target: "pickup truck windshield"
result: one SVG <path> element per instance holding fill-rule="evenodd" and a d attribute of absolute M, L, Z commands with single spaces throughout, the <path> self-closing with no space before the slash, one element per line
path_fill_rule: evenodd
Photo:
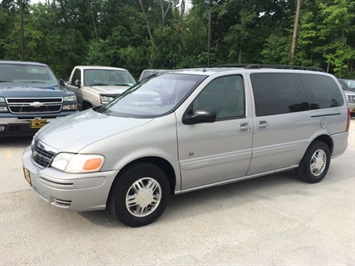
<path fill-rule="evenodd" d="M 172 73 L 166 73 L 160 75 L 145 79 L 129 89 L 123 94 L 111 102 L 96 110 L 99 112 L 114 116 L 129 117 L 144 117 L 151 118 L 160 116 L 170 112 L 176 108 L 193 90 L 196 86 L 202 82 L 206 77 L 205 75 L 195 75 Z"/>
<path fill-rule="evenodd" d="M 15 64 L 0 64 L 0 79 L 2 86 L 11 86 L 9 87 L 20 85 L 20 86 L 41 87 L 55 86 L 58 83 L 56 78 L 50 69 L 46 66 L 37 65 Z"/>
<path fill-rule="evenodd" d="M 134 79 L 128 71 L 121 70 L 99 69 L 88 69 L 86 70 L 85 71 L 85 75 L 84 86 L 131 86 L 135 84 L 136 83 Z"/>

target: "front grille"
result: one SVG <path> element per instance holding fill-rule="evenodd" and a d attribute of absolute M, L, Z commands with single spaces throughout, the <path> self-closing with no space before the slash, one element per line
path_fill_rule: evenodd
<path fill-rule="evenodd" d="M 17 114 L 34 113 L 56 113 L 61 111 L 62 107 L 63 98 L 57 97 L 55 98 L 7 98 L 6 101 L 9 109 L 11 113 Z"/>
<path fill-rule="evenodd" d="M 63 98 L 58 97 L 60 98 L 7 98 L 7 103 L 10 104 L 15 104 L 24 103 L 26 104 L 34 102 L 47 103 L 62 103 L 63 99 Z"/>
<path fill-rule="evenodd" d="M 9 109 L 11 113 L 49 113 L 60 112 L 62 106 L 60 105 L 43 106 L 39 107 L 26 106 L 22 106 L 16 105 L 18 106 L 9 106 Z"/>
<path fill-rule="evenodd" d="M 32 146 L 32 158 L 35 163 L 40 166 L 44 168 L 48 167 L 52 160 L 56 154 L 56 152 L 52 149 L 51 149 L 37 140 L 35 140 L 33 145 Z"/>

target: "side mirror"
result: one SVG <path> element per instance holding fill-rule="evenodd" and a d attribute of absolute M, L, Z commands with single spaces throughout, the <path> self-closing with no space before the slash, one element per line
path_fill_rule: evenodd
<path fill-rule="evenodd" d="M 79 89 L 81 87 L 81 83 L 79 79 L 77 79 L 74 81 L 74 85 L 78 87 Z"/>
<path fill-rule="evenodd" d="M 185 114 L 182 119 L 183 124 L 191 125 L 192 124 L 207 123 L 211 123 L 216 121 L 217 114 L 216 113 L 213 109 L 209 108 L 197 108 L 193 114 L 191 115 Z"/>

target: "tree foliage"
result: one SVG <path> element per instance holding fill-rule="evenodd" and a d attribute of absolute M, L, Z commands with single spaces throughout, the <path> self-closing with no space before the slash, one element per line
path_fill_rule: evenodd
<path fill-rule="evenodd" d="M 235 63 L 251 63 L 290 64 L 290 52 L 296 6 L 296 0 L 220 0 L 215 3 L 202 0 L 192 0 L 193 7 L 185 13 L 178 9 L 187 5 L 187 0 L 44 0 L 38 4 L 28 1 L 24 8 L 24 28 L 25 60 L 37 61 L 49 64 L 59 77 L 67 78 L 72 67 L 79 64 L 105 65 L 128 68 L 137 77 L 144 68 L 173 68 L 193 67 L 207 65 L 207 57 L 212 65 Z M 298 36 L 293 64 L 308 66 L 318 66 L 340 77 L 355 77 L 355 0 L 302 0 Z M 21 60 L 20 15 L 19 0 L 2 0 L 0 7 L 0 59 Z M 208 55 L 208 26 L 211 22 L 211 33 L 210 50 Z M 209 22 L 209 11 L 212 17 Z"/>

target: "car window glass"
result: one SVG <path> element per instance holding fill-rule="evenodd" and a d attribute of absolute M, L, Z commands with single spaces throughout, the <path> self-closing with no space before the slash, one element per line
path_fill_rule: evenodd
<path fill-rule="evenodd" d="M 97 85 L 106 86 L 130 86 L 135 84 L 135 81 L 131 74 L 127 71 L 123 70 L 107 69 L 86 69 L 85 72 L 85 77 L 84 84 L 87 86 L 93 86 Z"/>
<path fill-rule="evenodd" d="M 71 85 L 75 85 L 75 81 L 77 80 L 81 81 L 81 71 L 80 69 L 76 69 L 74 72 L 73 77 L 71 81 Z"/>
<path fill-rule="evenodd" d="M 48 66 L 24 64 L 0 64 L 0 80 L 5 81 L 12 83 L 33 84 L 39 84 L 39 86 L 43 86 L 56 85 L 57 81 L 54 75 Z"/>
<path fill-rule="evenodd" d="M 198 108 L 212 108 L 217 114 L 217 119 L 225 119 L 244 116 L 245 114 L 245 100 L 244 93 L 243 80 L 241 76 L 237 75 L 228 76 L 217 78 L 211 81 L 196 98 L 192 104 L 192 108 L 194 111 Z"/>
<path fill-rule="evenodd" d="M 167 73 L 160 75 L 145 79 L 130 88 L 110 103 L 98 110 L 98 112 L 116 116 L 133 117 L 156 117 L 170 112 L 180 105 L 183 100 L 190 94 L 197 85 L 207 77 L 204 75 L 172 74 Z"/>
<path fill-rule="evenodd" d="M 307 89 L 308 94 L 310 101 L 310 109 L 319 109 L 335 107 L 343 105 L 344 101 L 342 96 L 342 92 L 336 82 L 330 77 L 322 75 L 301 74 L 302 81 L 303 81 Z"/>
<path fill-rule="evenodd" d="M 294 73 L 251 73 L 251 78 L 254 96 L 257 116 L 263 116 L 302 111 L 309 110 L 308 102 L 303 85 L 298 74 Z"/>

